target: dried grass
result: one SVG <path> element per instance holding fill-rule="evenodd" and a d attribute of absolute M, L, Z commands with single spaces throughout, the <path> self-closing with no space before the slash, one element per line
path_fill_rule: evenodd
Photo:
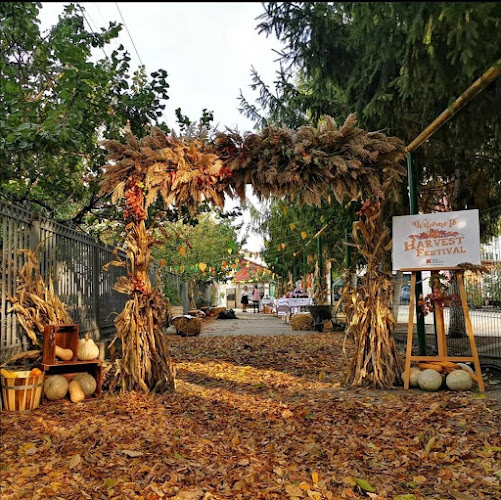
<path fill-rule="evenodd" d="M 173 324 L 176 329 L 178 335 L 185 336 L 198 336 L 201 332 L 202 324 L 202 320 L 199 318 L 190 318 L 180 317 L 173 320 Z"/>
<path fill-rule="evenodd" d="M 291 330 L 310 331 L 314 331 L 314 321 L 310 313 L 297 313 L 292 316 L 290 322 Z"/>

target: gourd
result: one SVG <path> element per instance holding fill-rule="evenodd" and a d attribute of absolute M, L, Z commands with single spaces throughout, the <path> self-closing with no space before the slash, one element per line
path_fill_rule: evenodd
<path fill-rule="evenodd" d="M 95 392 L 97 387 L 97 383 L 95 379 L 91 374 L 87 373 L 80 373 L 73 377 L 72 381 L 75 381 L 79 383 L 81 388 L 87 398 Z"/>
<path fill-rule="evenodd" d="M 93 360 L 98 358 L 99 352 L 99 348 L 92 339 L 90 339 L 88 334 L 86 334 L 84 339 L 79 339 L 78 344 L 77 355 L 78 359 L 83 360 Z"/>
<path fill-rule="evenodd" d="M 418 378 L 421 373 L 421 369 L 414 367 L 413 366 L 410 370 L 410 374 L 409 381 L 411 387 L 418 387 Z"/>
<path fill-rule="evenodd" d="M 437 391 L 441 386 L 443 381 L 440 373 L 434 369 L 426 369 L 420 373 L 418 377 L 418 384 L 420 388 L 426 391 Z"/>
<path fill-rule="evenodd" d="M 477 382 L 478 384 L 478 379 L 475 373 L 472 368 L 468 365 L 464 363 L 458 363 L 459 368 L 466 371 L 468 373 L 469 373 L 474 382 Z"/>
<path fill-rule="evenodd" d="M 0 371 L 0 373 L 4 378 L 13 379 L 17 378 L 17 373 L 13 372 L 10 371 L 3 368 Z"/>
<path fill-rule="evenodd" d="M 85 394 L 82 389 L 78 381 L 73 380 L 69 383 L 69 387 L 70 399 L 73 403 L 77 403 L 84 400 L 85 398 Z"/>
<path fill-rule="evenodd" d="M 463 391 L 470 390 L 473 384 L 473 380 L 470 375 L 466 370 L 457 370 L 450 373 L 447 377 L 446 382 L 447 386 L 450 390 L 459 391 Z"/>
<path fill-rule="evenodd" d="M 44 384 L 44 394 L 48 400 L 55 400 L 64 398 L 68 390 L 68 380 L 64 376 L 60 375 L 54 375 L 46 377 Z"/>
<path fill-rule="evenodd" d="M 65 349 L 60 347 L 56 345 L 55 348 L 55 355 L 62 360 L 66 361 L 70 361 L 73 357 L 73 351 L 70 349 Z"/>
<path fill-rule="evenodd" d="M 32 377 L 43 375 L 41 370 L 37 368 L 34 368 L 30 371 L 29 376 Z"/>

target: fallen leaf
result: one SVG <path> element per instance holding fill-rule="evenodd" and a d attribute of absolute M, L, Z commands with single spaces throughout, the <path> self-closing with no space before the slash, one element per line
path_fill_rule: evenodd
<path fill-rule="evenodd" d="M 434 436 L 430 438 L 425 448 L 426 452 L 430 452 L 434 445 L 436 440 L 436 436 Z"/>
<path fill-rule="evenodd" d="M 294 415 L 293 412 L 288 409 L 287 409 L 282 412 L 282 417 L 286 418 L 290 418 Z"/>
<path fill-rule="evenodd" d="M 288 484 L 285 488 L 286 493 L 291 497 L 303 497 L 303 491 L 299 486 L 291 484 Z"/>
<path fill-rule="evenodd" d="M 238 465 L 245 466 L 249 465 L 250 461 L 247 459 L 241 459 L 238 463 Z"/>
<path fill-rule="evenodd" d="M 427 478 L 425 476 L 419 475 L 417 476 L 413 476 L 413 480 L 415 483 L 422 484 L 427 482 Z"/>
<path fill-rule="evenodd" d="M 132 458 L 139 457 L 144 455 L 144 453 L 136 450 L 122 450 L 122 453 Z"/>
<path fill-rule="evenodd" d="M 81 463 L 81 456 L 78 454 L 74 455 L 68 460 L 68 467 L 71 469 L 75 468 L 77 466 Z"/>
<path fill-rule="evenodd" d="M 181 500 L 197 500 L 204 496 L 204 491 L 200 488 L 196 488 L 198 489 L 183 491 L 178 493 L 175 498 Z"/>
<path fill-rule="evenodd" d="M 376 492 L 375 488 L 367 481 L 366 480 L 357 478 L 356 480 L 356 484 L 364 491 L 369 492 Z"/>
<path fill-rule="evenodd" d="M 414 494 L 404 494 L 402 495 L 395 496 L 393 500 L 416 500 L 416 498 Z"/>

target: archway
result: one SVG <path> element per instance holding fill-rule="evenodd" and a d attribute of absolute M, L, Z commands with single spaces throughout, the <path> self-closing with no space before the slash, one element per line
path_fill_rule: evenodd
<path fill-rule="evenodd" d="M 153 127 L 151 135 L 139 140 L 129 134 L 126 145 L 116 141 L 105 141 L 109 163 L 106 167 L 101 188 L 101 194 L 111 193 L 113 202 L 123 202 L 126 231 L 127 261 L 113 263 L 126 267 L 129 274 L 117 283 L 117 289 L 132 296 L 116 320 L 117 336 L 122 341 L 123 355 L 116 382 L 123 391 L 137 390 L 154 391 L 173 390 L 175 385 L 174 370 L 169 359 L 167 345 L 158 321 L 162 305 L 148 278 L 148 269 L 153 238 L 145 223 L 148 208 L 160 196 L 166 205 L 185 206 L 192 212 L 204 200 L 220 207 L 224 206 L 225 196 L 245 198 L 245 186 L 251 185 L 255 194 L 262 199 L 272 196 L 286 197 L 302 204 L 320 204 L 321 200 L 333 195 L 339 203 L 365 199 L 359 220 L 354 226 L 354 238 L 367 262 L 367 270 L 364 283 L 353 298 L 348 329 L 355 339 L 355 352 L 346 381 L 351 386 L 391 387 L 401 374 L 393 334 L 394 322 L 390 307 L 391 271 L 381 269 L 382 255 L 389 250 L 391 243 L 390 233 L 382 218 L 383 206 L 406 174 L 400 163 L 405 154 L 403 141 L 377 132 L 368 132 L 356 127 L 356 117 L 352 113 L 340 128 L 329 115 L 317 127 L 305 126 L 296 129 L 268 127 L 259 133 L 242 136 L 234 132 L 220 133 L 209 143 L 182 140 Z"/>

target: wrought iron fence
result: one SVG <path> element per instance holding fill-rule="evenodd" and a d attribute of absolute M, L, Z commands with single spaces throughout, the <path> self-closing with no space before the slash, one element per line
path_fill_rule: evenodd
<path fill-rule="evenodd" d="M 110 267 L 109 271 L 104 271 L 102 266 L 113 259 L 113 248 L 95 240 L 91 236 L 48 219 L 40 217 L 23 208 L 0 201 L 0 239 L 2 246 L 0 261 L 1 272 L 0 345 L 0 358 L 5 359 L 17 351 L 29 348 L 30 341 L 17 320 L 15 313 L 7 312 L 10 306 L 7 295 L 13 295 L 17 285 L 17 274 L 24 262 L 24 256 L 19 250 L 27 249 L 34 250 L 39 245 L 38 259 L 40 263 L 40 271 L 46 282 L 52 277 L 56 293 L 68 307 L 68 311 L 74 321 L 79 324 L 81 332 L 89 332 L 100 338 L 107 337 L 114 332 L 114 316 L 122 310 L 127 297 L 112 289 L 117 277 L 125 271 L 121 267 Z"/>

